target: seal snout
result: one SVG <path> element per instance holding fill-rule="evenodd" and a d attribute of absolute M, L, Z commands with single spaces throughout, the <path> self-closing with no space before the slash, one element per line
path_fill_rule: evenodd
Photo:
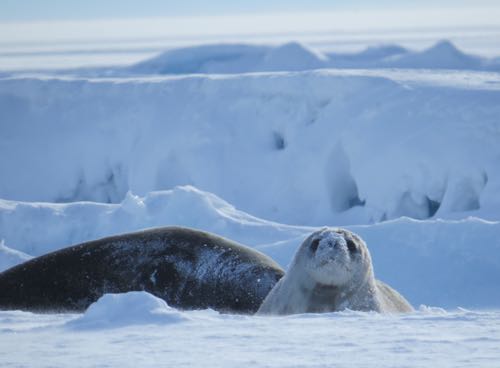
<path fill-rule="evenodd" d="M 331 249 L 341 249 L 346 247 L 347 245 L 345 238 L 340 234 L 334 231 L 329 230 L 327 231 L 323 231 L 319 240 L 318 245 L 320 245 L 323 247 Z"/>
<path fill-rule="evenodd" d="M 311 253 L 317 263 L 317 267 L 323 267 L 328 265 L 329 268 L 339 263 L 341 264 L 345 264 L 344 260 L 348 253 L 348 247 L 347 242 L 343 235 L 331 230 L 323 230 L 309 241 L 309 248 Z"/>

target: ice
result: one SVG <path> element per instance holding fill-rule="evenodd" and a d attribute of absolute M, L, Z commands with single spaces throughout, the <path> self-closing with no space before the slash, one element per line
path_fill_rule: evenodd
<path fill-rule="evenodd" d="M 498 162 L 500 134 L 497 117 L 500 113 L 500 79 L 497 73 L 470 72 L 365 70 L 347 71 L 319 71 L 252 74 L 98 79 L 30 77 L 0 78 L 0 104 L 3 108 L 1 148 L 10 155 L 0 156 L 0 198 L 25 201 L 69 202 L 85 200 L 112 203 L 121 203 L 128 191 L 141 196 L 156 190 L 165 190 L 187 184 L 215 194 L 247 213 L 282 223 L 313 225 L 371 223 L 403 216 L 429 218 L 470 215 L 495 220 L 500 206 L 495 188 L 499 187 Z"/>

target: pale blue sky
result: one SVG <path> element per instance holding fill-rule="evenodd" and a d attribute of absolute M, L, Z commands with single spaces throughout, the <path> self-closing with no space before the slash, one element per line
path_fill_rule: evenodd
<path fill-rule="evenodd" d="M 321 11 L 325 10 L 348 9 L 362 10 L 368 9 L 440 7 L 487 6 L 499 7 L 500 0 L 477 0 L 473 1 L 459 0 L 355 0 L 348 1 L 324 0 L 184 0 L 25 0 L 0 0 L 0 21 L 30 20 L 83 19 L 110 18 L 126 18 L 160 16 L 193 15 L 213 15 L 251 13 Z"/>

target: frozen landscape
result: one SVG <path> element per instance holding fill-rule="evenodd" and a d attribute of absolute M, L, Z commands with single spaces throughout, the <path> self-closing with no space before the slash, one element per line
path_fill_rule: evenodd
<path fill-rule="evenodd" d="M 343 226 L 362 236 L 371 251 L 376 277 L 400 291 L 417 311 L 396 316 L 350 311 L 282 317 L 229 316 L 212 311 L 177 311 L 149 293 L 107 294 L 82 314 L 36 314 L 18 311 L 0 311 L 0 367 L 92 366 L 115 367 L 139 366 L 366 367 L 496 367 L 500 359 L 500 51 L 497 41 L 500 26 L 435 29 L 430 25 L 425 33 L 407 30 L 398 34 L 378 29 L 342 33 L 311 31 L 296 35 L 267 33 L 224 37 L 215 31 L 204 38 L 185 33 L 164 41 L 162 33 L 138 34 L 150 43 L 127 40 L 122 43 L 61 39 L 51 44 L 21 39 L 17 44 L 0 41 L 0 271 L 63 247 L 110 235 L 152 227 L 174 225 L 194 227 L 227 237 L 266 253 L 286 269 L 301 241 L 321 226 Z"/>

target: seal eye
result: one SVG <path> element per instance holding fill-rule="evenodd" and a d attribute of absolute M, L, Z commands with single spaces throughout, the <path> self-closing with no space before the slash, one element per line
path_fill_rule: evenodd
<path fill-rule="evenodd" d="M 355 242 L 351 239 L 347 238 L 349 239 L 346 239 L 347 246 L 350 253 L 355 253 L 357 252 L 357 248 Z"/>
<path fill-rule="evenodd" d="M 319 245 L 320 240 L 318 239 L 316 239 L 312 241 L 310 247 L 313 252 L 314 253 L 315 253 Z"/>

